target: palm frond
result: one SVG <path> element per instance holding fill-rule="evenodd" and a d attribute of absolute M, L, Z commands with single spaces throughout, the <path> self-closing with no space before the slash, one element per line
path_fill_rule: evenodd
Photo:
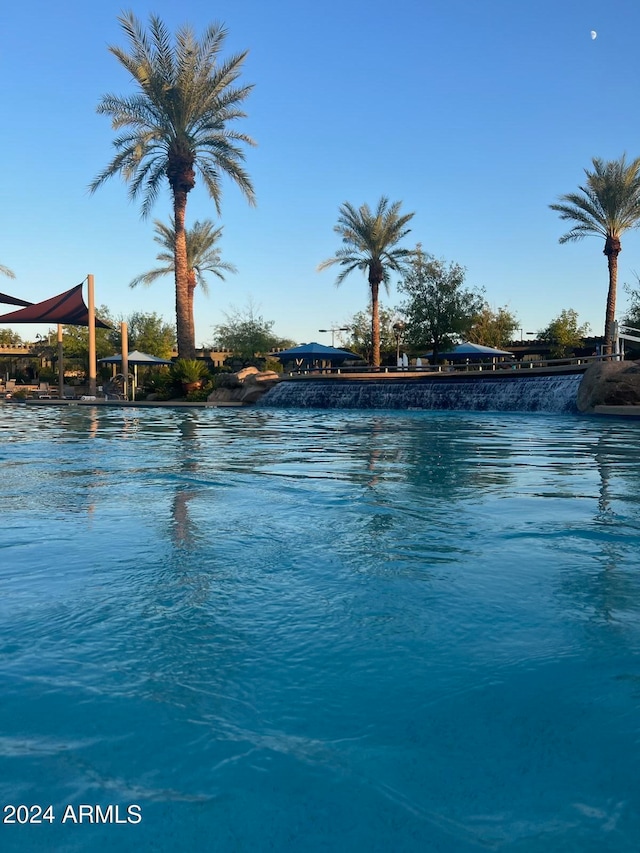
<path fill-rule="evenodd" d="M 134 278 L 129 284 L 129 288 L 134 288 L 141 284 L 145 286 L 151 285 L 156 279 L 174 272 L 174 266 L 172 262 L 171 264 L 161 268 L 157 268 L 144 273 Z"/>
<path fill-rule="evenodd" d="M 341 283 L 349 272 L 356 268 L 365 269 L 373 264 L 382 264 L 384 282 L 389 282 L 389 270 L 400 271 L 411 254 L 411 250 L 402 248 L 397 244 L 411 231 L 407 226 L 414 214 L 400 215 L 401 202 L 397 201 L 390 205 L 387 197 L 382 196 L 373 212 L 366 203 L 357 208 L 347 201 L 340 208 L 338 220 L 333 230 L 341 237 L 343 247 L 336 252 L 333 258 L 329 258 L 318 266 L 319 271 L 337 263 L 346 268 L 341 273 L 337 283 Z"/>
<path fill-rule="evenodd" d="M 640 222 L 640 157 L 627 164 L 625 155 L 617 160 L 605 161 L 600 158 L 592 158 L 593 170 L 585 169 L 586 179 L 585 185 L 579 186 L 579 192 L 573 192 L 560 196 L 559 202 L 550 205 L 550 208 L 558 212 L 562 220 L 575 222 L 575 226 L 558 240 L 562 243 L 579 240 L 586 236 L 598 236 L 617 239 L 627 230 L 637 227 Z"/>
<path fill-rule="evenodd" d="M 225 58 L 221 56 L 228 30 L 220 23 L 211 23 L 200 40 L 189 26 L 178 28 L 174 40 L 159 16 L 151 15 L 146 29 L 131 11 L 118 18 L 126 39 L 125 46 L 110 46 L 109 50 L 129 73 L 137 86 L 136 94 L 129 96 L 105 95 L 98 104 L 97 112 L 109 116 L 114 130 L 128 128 L 128 132 L 112 141 L 117 154 L 88 187 L 92 193 L 108 179 L 118 174 L 130 185 L 131 198 L 143 197 L 141 213 L 146 217 L 156 200 L 162 179 L 169 176 L 171 157 L 181 156 L 193 162 L 216 206 L 220 206 L 222 178 L 227 177 L 236 184 L 251 204 L 255 203 L 254 190 L 249 176 L 242 166 L 244 155 L 243 147 L 256 144 L 248 135 L 233 131 L 229 126 L 247 115 L 240 107 L 252 91 L 253 85 L 237 85 L 248 52 L 239 52 Z"/>
<path fill-rule="evenodd" d="M 8 277 L 8 278 L 15 279 L 15 273 L 9 268 L 3 265 L 0 265 L 0 274 L 2 274 Z"/>
<path fill-rule="evenodd" d="M 211 273 L 223 281 L 225 272 L 236 273 L 237 269 L 234 265 L 221 259 L 219 244 L 224 226 L 215 226 L 211 220 L 195 221 L 193 226 L 185 230 L 188 269 L 196 274 L 197 280 L 204 293 L 209 293 L 204 273 Z M 162 266 L 141 274 L 132 280 L 129 286 L 133 288 L 140 284 L 148 285 L 164 275 L 175 274 L 175 223 L 172 219 L 169 224 L 154 219 L 155 242 L 164 249 L 156 255 L 156 260 L 161 262 Z"/>

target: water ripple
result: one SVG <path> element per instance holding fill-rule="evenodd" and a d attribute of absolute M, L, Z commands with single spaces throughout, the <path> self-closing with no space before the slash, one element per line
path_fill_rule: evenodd
<path fill-rule="evenodd" d="M 203 849 L 213 837 L 219 851 L 272 849 L 382 851 L 564 850 L 634 852 L 640 847 L 637 788 L 640 634 L 639 507 L 640 427 L 634 423 L 541 415 L 381 411 L 31 409 L 0 405 L 3 531 L 0 543 L 0 790 L 5 802 L 142 802 L 144 823 L 118 836 L 119 849 Z M 48 836 L 56 849 L 82 849 L 80 834 L 58 825 Z M 110 849 L 112 827 L 89 827 L 98 849 Z M 30 827 L 21 828 L 23 849 L 38 848 Z"/>

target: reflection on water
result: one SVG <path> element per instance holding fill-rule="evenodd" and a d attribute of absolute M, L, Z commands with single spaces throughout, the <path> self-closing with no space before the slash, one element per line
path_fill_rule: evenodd
<path fill-rule="evenodd" d="M 544 416 L 372 411 L 34 409 L 0 406 L 3 534 L 0 567 L 0 791 L 5 802 L 142 802 L 144 824 L 117 837 L 119 848 L 207 849 L 214 837 L 216 850 L 518 850 L 636 851 L 640 845 L 637 774 L 640 628 L 639 518 L 640 426 L 633 423 Z M 86 849 L 86 838 L 60 825 L 46 828 L 48 849 Z M 42 849 L 36 826 L 6 836 L 10 849 Z M 91 843 L 99 849 L 113 844 L 113 827 L 92 827 Z"/>
<path fill-rule="evenodd" d="M 198 470 L 198 459 L 203 451 L 198 439 L 197 414 L 187 414 L 177 425 L 180 442 L 178 448 L 182 456 L 179 463 L 179 470 L 182 482 L 176 486 L 173 502 L 173 523 L 172 527 L 174 543 L 178 546 L 188 547 L 195 534 L 195 527 L 189 516 L 189 502 L 198 495 L 201 490 L 189 488 L 187 484 L 191 478 L 196 478 Z"/>

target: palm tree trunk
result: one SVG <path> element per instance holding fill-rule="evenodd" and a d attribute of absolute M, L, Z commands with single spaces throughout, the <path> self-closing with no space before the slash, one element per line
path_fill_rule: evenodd
<path fill-rule="evenodd" d="M 379 287 L 380 283 L 383 279 L 382 265 L 379 261 L 377 264 L 371 264 L 369 271 L 369 281 L 371 292 L 371 311 L 372 333 L 372 355 L 371 362 L 373 367 L 379 367 L 381 359 L 380 354 L 380 330 L 379 307 Z"/>
<path fill-rule="evenodd" d="M 380 367 L 380 334 L 379 311 L 379 284 L 376 282 L 371 284 L 372 331 L 372 344 L 371 361 L 373 367 Z"/>
<path fill-rule="evenodd" d="M 185 218 L 187 194 L 183 189 L 174 189 L 175 250 L 175 278 L 176 300 L 176 330 L 178 353 L 179 358 L 195 358 L 195 344 L 192 325 L 190 321 L 190 310 L 188 279 L 188 268 L 185 225 Z"/>
<path fill-rule="evenodd" d="M 617 284 L 618 256 L 621 250 L 621 244 L 619 239 L 608 236 L 606 240 L 604 251 L 608 258 L 609 286 L 607 298 L 605 320 L 605 346 L 604 348 L 605 354 L 612 354 L 614 350 L 614 343 L 615 339 L 614 328 L 616 306 Z"/>
<path fill-rule="evenodd" d="M 190 337 L 193 342 L 195 348 L 195 331 L 194 308 L 194 295 L 197 282 L 196 281 L 196 275 L 195 270 L 190 269 L 188 275 L 188 289 L 189 315 Z"/>

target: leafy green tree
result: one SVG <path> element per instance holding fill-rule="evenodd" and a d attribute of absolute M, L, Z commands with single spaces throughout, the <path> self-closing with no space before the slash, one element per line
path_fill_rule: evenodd
<path fill-rule="evenodd" d="M 65 359 L 73 359 L 80 362 L 88 376 L 89 360 L 88 328 L 83 326 L 63 325 L 63 347 Z M 96 315 L 113 328 L 107 329 L 97 327 L 95 330 L 96 354 L 97 359 L 109 356 L 120 349 L 119 342 L 119 327 L 117 323 L 112 317 L 107 306 L 96 307 Z"/>
<path fill-rule="evenodd" d="M 584 337 L 589 333 L 589 323 L 578 326 L 578 313 L 573 309 L 564 309 L 545 329 L 538 331 L 538 339 L 551 343 L 551 355 L 555 358 L 562 358 L 570 356 L 574 349 L 584 346 Z"/>
<path fill-rule="evenodd" d="M 113 318 L 107 306 L 101 306 L 96 309 L 96 314 L 113 328 L 109 329 L 96 328 L 96 358 L 100 359 L 122 351 L 121 324 L 123 320 L 127 322 L 128 351 L 138 350 L 165 359 L 171 358 L 175 343 L 175 328 L 167 323 L 156 313 L 135 312 L 125 317 Z M 88 370 L 88 328 L 79 326 L 63 325 L 63 344 L 65 359 L 74 359 L 81 363 L 84 369 Z"/>
<path fill-rule="evenodd" d="M 516 331 L 519 327 L 519 322 L 516 316 L 505 307 L 500 307 L 494 311 L 486 302 L 474 319 L 472 324 L 466 335 L 466 340 L 473 343 L 500 349 L 505 349 L 513 339 Z"/>
<path fill-rule="evenodd" d="M 640 157 L 627 164 L 624 154 L 620 159 L 611 161 L 593 158 L 593 172 L 585 168 L 586 184 L 579 187 L 579 192 L 560 196 L 560 202 L 549 206 L 559 213 L 562 220 L 568 220 L 575 223 L 572 229 L 560 238 L 560 243 L 580 240 L 586 236 L 599 236 L 605 239 L 604 252 L 608 260 L 609 283 L 605 316 L 605 351 L 611 353 L 613 349 L 617 283 L 618 257 L 621 251 L 621 237 L 627 230 L 638 227 L 640 220 Z"/>
<path fill-rule="evenodd" d="M 342 238 L 343 248 L 337 250 L 334 256 L 320 263 L 318 267 L 319 272 L 338 263 L 343 269 L 335 282 L 339 286 L 349 274 L 357 269 L 367 273 L 370 292 L 371 330 L 371 365 L 380 366 L 380 336 L 379 289 L 381 282 L 388 288 L 391 271 L 402 273 L 412 252 L 397 245 L 411 230 L 406 226 L 415 213 L 400 215 L 401 201 L 390 204 L 386 197 L 382 197 L 373 212 L 366 203 L 357 208 L 347 202 L 340 206 L 338 223 L 333 230 Z"/>
<path fill-rule="evenodd" d="M 230 312 L 224 314 L 225 322 L 214 327 L 215 343 L 218 347 L 229 350 L 234 354 L 245 360 L 251 360 L 257 355 L 263 356 L 277 348 L 284 348 L 293 345 L 292 341 L 278 337 L 272 331 L 275 322 L 266 320 L 258 313 L 255 305 L 250 300 L 244 309 L 232 308 Z"/>
<path fill-rule="evenodd" d="M 408 297 L 399 310 L 406 319 L 405 339 L 412 348 L 431 348 L 432 360 L 435 361 L 440 353 L 450 347 L 461 336 L 466 336 L 485 303 L 482 294 L 464 287 L 466 269 L 456 263 L 447 263 L 423 252 L 419 243 L 412 257 L 410 269 L 398 286 L 399 290 Z"/>
<path fill-rule="evenodd" d="M 633 287 L 628 284 L 623 285 L 627 294 L 629 303 L 622 321 L 626 326 L 640 330 L 640 278 L 636 272 L 635 274 L 637 282 L 637 286 Z"/>
<path fill-rule="evenodd" d="M 10 329 L 6 328 L 7 329 L 0 329 L 0 346 L 6 346 L 13 347 L 23 345 L 23 340 L 19 334 Z"/>
<path fill-rule="evenodd" d="M 171 324 L 165 322 L 162 317 L 155 313 L 133 312 L 127 320 L 129 350 L 136 350 L 165 359 L 170 359 L 175 346 L 175 327 Z M 117 349 L 120 350 L 122 340 L 119 340 Z"/>
<path fill-rule="evenodd" d="M 244 151 L 240 144 L 254 145 L 250 137 L 233 129 L 232 123 L 246 116 L 241 107 L 252 89 L 251 85 L 237 85 L 247 53 L 242 52 L 223 60 L 221 53 L 227 32 L 219 23 L 209 26 L 199 42 L 190 26 L 178 29 L 174 45 L 169 32 L 159 17 L 151 14 L 147 33 L 133 13 L 126 13 L 118 19 L 128 41 L 128 50 L 112 45 L 109 50 L 134 79 L 137 93 L 128 97 L 105 95 L 97 107 L 98 113 L 111 116 L 113 129 L 120 132 L 113 142 L 116 152 L 114 158 L 89 186 L 92 193 L 108 179 L 119 174 L 130 184 L 130 198 L 142 197 L 141 215 L 148 216 L 166 177 L 172 194 L 175 231 L 174 264 L 178 353 L 182 357 L 191 358 L 195 353 L 195 341 L 190 317 L 189 276 L 185 222 L 187 197 L 195 185 L 196 171 L 220 213 L 221 178 L 226 175 L 238 186 L 250 203 L 254 204 L 254 193 L 251 181 L 243 166 Z"/>
<path fill-rule="evenodd" d="M 622 324 L 630 329 L 640 331 L 640 278 L 636 272 L 633 272 L 637 282 L 635 287 L 625 283 L 624 288 L 628 298 L 628 302 L 626 310 L 622 319 Z M 626 354 L 625 358 L 637 359 L 640 354 L 640 343 L 631 341 L 624 341 L 624 349 Z M 631 333 L 637 337 L 636 331 Z"/>
<path fill-rule="evenodd" d="M 226 279 L 223 272 L 238 272 L 234 265 L 221 260 L 218 243 L 224 226 L 215 227 L 211 220 L 195 221 L 194 226 L 185 229 L 187 252 L 187 262 L 189 274 L 188 288 L 189 310 L 189 322 L 192 328 L 190 335 L 195 340 L 194 310 L 193 305 L 195 288 L 198 284 L 203 292 L 208 295 L 208 286 L 205 275 L 208 271 L 222 280 Z M 164 248 L 155 258 L 163 265 L 138 276 L 131 281 L 130 287 L 134 288 L 140 284 L 147 286 L 153 283 L 159 277 L 175 273 L 175 228 L 173 220 L 169 226 L 155 219 L 154 224 L 156 235 L 153 240 Z"/>
<path fill-rule="evenodd" d="M 338 338 L 341 346 L 360 355 L 370 363 L 372 359 L 372 333 L 371 308 L 365 311 L 357 312 L 344 326 L 350 328 L 348 333 L 339 334 Z M 381 353 L 393 353 L 395 358 L 396 340 L 393 324 L 397 319 L 396 313 L 392 310 L 379 306 L 380 346 Z"/>

